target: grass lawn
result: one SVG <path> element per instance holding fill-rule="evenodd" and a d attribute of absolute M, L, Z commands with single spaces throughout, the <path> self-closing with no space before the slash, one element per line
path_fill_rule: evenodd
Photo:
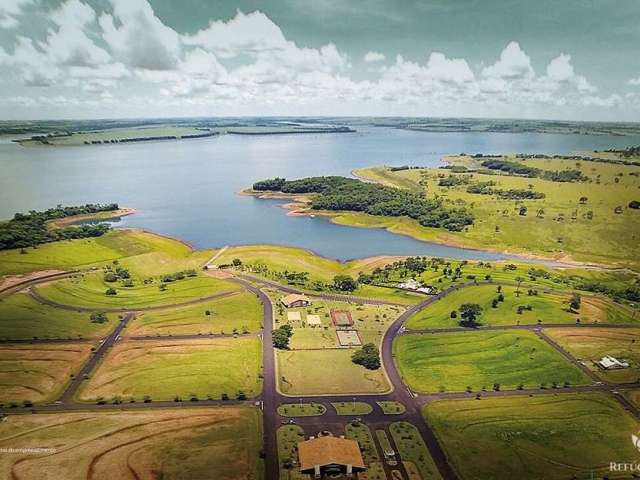
<path fill-rule="evenodd" d="M 373 437 L 369 428 L 365 423 L 348 423 L 345 427 L 345 437 L 351 439 L 358 441 L 364 462 L 368 470 L 357 475 L 359 479 L 368 480 L 377 480 L 386 478 L 380 456 L 374 442 Z"/>
<path fill-rule="evenodd" d="M 394 257 L 377 257 L 350 261 L 343 263 L 334 260 L 321 257 L 307 250 L 297 248 L 271 245 L 251 245 L 247 246 L 231 246 L 216 260 L 216 264 L 230 264 L 234 258 L 240 259 L 249 273 L 286 284 L 286 281 L 277 276 L 284 272 L 305 272 L 309 273 L 309 279 L 305 285 L 295 285 L 299 288 L 313 291 L 313 281 L 332 282 L 336 275 L 346 274 L 356 278 L 360 272 L 367 272 L 388 262 L 393 261 Z M 396 289 L 384 288 L 367 285 L 362 285 L 351 294 L 357 296 L 381 299 L 402 304 L 414 304 L 422 300 L 423 296 Z"/>
<path fill-rule="evenodd" d="M 610 300 L 599 297 L 583 296 L 580 311 L 574 314 L 566 310 L 571 293 L 563 294 L 539 289 L 537 295 L 533 296 L 528 295 L 526 286 L 520 287 L 520 296 L 516 296 L 516 287 L 502 286 L 501 291 L 505 300 L 498 303 L 497 309 L 492 307 L 492 301 L 499 296 L 496 285 L 479 285 L 458 290 L 437 301 L 409 319 L 406 324 L 409 329 L 449 327 L 457 326 L 461 316 L 454 319 L 450 317 L 451 312 L 458 309 L 463 303 L 477 303 L 484 309 L 478 320 L 484 326 L 497 325 L 535 324 L 540 320 L 542 324 L 557 323 L 575 324 L 579 318 L 582 324 L 597 323 L 634 323 L 628 308 L 614 303 Z M 516 309 L 521 306 L 532 306 L 531 311 L 525 310 L 519 315 Z"/>
<path fill-rule="evenodd" d="M 623 392 L 624 397 L 634 405 L 638 408 L 640 408 L 640 390 L 629 390 Z"/>
<path fill-rule="evenodd" d="M 226 392 L 232 399 L 241 390 L 249 398 L 260 394 L 262 381 L 259 377 L 261 366 L 261 341 L 257 338 L 236 338 L 171 341 L 126 341 L 116 344 L 82 388 L 78 397 L 84 401 L 93 401 L 100 397 L 108 399 L 118 396 L 124 399 L 131 397 L 139 399 L 148 394 L 153 400 L 167 400 L 178 396 L 185 400 L 195 393 L 201 400 L 208 397 L 219 398 Z"/>
<path fill-rule="evenodd" d="M 362 402 L 352 402 L 346 401 L 344 402 L 335 402 L 331 404 L 336 411 L 337 415 L 367 415 L 371 413 L 374 409 L 368 403 Z"/>
<path fill-rule="evenodd" d="M 419 432 L 415 426 L 408 422 L 394 422 L 389 429 L 399 454 L 402 459 L 406 469 L 409 471 L 418 470 L 420 477 L 424 480 L 438 480 L 442 478 Z"/>
<path fill-rule="evenodd" d="M 437 334 L 423 334 L 403 335 L 395 339 L 393 348 L 399 370 L 408 386 L 416 392 L 463 391 L 469 387 L 475 392 L 485 387 L 491 390 L 497 383 L 504 390 L 517 388 L 521 384 L 526 388 L 538 387 L 542 384 L 550 385 L 555 382 L 562 386 L 566 381 L 571 385 L 581 385 L 590 383 L 588 378 L 532 332 L 526 331 L 502 331 L 498 332 L 472 332 Z"/>
<path fill-rule="evenodd" d="M 438 194 L 446 204 L 457 206 L 460 202 L 475 215 L 475 223 L 467 231 L 458 233 L 437 229 L 421 227 L 416 221 L 405 218 L 375 217 L 349 213 L 332 217 L 333 222 L 352 225 L 387 228 L 394 232 L 407 234 L 420 239 L 458 244 L 462 246 L 517 251 L 527 251 L 557 258 L 571 256 L 574 260 L 603 262 L 636 267 L 640 264 L 634 247 L 638 242 L 638 235 L 628 233 L 640 231 L 640 214 L 626 207 L 631 200 L 636 200 L 640 179 L 629 174 L 638 172 L 638 167 L 583 161 L 555 160 L 524 160 L 526 165 L 549 170 L 577 169 L 590 178 L 592 182 L 560 183 L 541 179 L 473 172 L 472 182 L 495 182 L 494 189 L 532 189 L 547 196 L 542 200 L 524 200 L 517 205 L 512 201 L 499 199 L 494 195 L 469 194 L 464 183 L 451 188 L 437 185 L 443 176 L 449 176 L 452 172 L 439 169 L 414 169 L 392 172 L 382 166 L 358 170 L 358 175 L 368 179 L 418 191 L 427 191 L 430 197 Z M 521 204 L 528 208 L 526 215 L 520 215 L 518 211 Z M 621 214 L 614 213 L 614 208 L 622 207 Z M 468 174 L 452 174 L 460 179 Z M 586 196 L 587 201 L 582 203 L 578 200 Z"/>
<path fill-rule="evenodd" d="M 282 393 L 289 395 L 349 394 L 362 393 L 380 393 L 388 391 L 390 387 L 382 370 L 368 370 L 351 362 L 352 351 L 344 349 L 327 350 L 277 351 L 277 357 L 279 388 Z"/>
<path fill-rule="evenodd" d="M 375 403 L 377 403 L 382 410 L 385 415 L 397 415 L 402 414 L 406 412 L 406 408 L 402 403 L 394 401 L 379 401 Z"/>
<path fill-rule="evenodd" d="M 21 344 L 4 344 L 0 345 L 0 393 L 0 402 L 7 404 L 11 402 L 22 402 L 26 400 L 39 403 L 53 401 L 62 391 L 70 379 L 70 375 L 78 372 L 90 355 L 91 344 L 87 343 L 77 344 L 39 344 L 35 345 Z"/>
<path fill-rule="evenodd" d="M 143 312 L 137 315 L 135 319 L 128 327 L 126 334 L 130 336 L 181 334 L 216 333 L 249 332 L 257 332 L 262 326 L 262 305 L 255 294 L 246 292 L 202 303 L 195 306 L 168 309 L 159 311 Z"/>
<path fill-rule="evenodd" d="M 277 407 L 278 414 L 285 417 L 293 417 L 316 416 L 322 415 L 326 412 L 326 408 L 323 404 L 315 403 L 290 403 L 286 404 L 282 404 Z"/>
<path fill-rule="evenodd" d="M 403 312 L 403 307 L 383 305 L 359 305 L 347 302 L 328 301 L 313 299 L 313 304 L 307 307 L 286 309 L 277 300 L 283 295 L 275 296 L 275 313 L 274 317 L 277 325 L 288 323 L 294 327 L 294 334 L 291 338 L 290 349 L 327 348 L 339 346 L 336 334 L 330 315 L 330 310 L 345 310 L 350 312 L 354 323 L 353 328 L 357 330 L 362 343 L 373 343 L 378 344 L 387 328 Z M 307 320 L 308 315 L 316 315 L 320 317 L 321 325 L 317 326 L 310 325 Z M 298 312 L 301 320 L 288 320 L 288 312 Z"/>
<path fill-rule="evenodd" d="M 299 425 L 286 425 L 281 427 L 277 431 L 277 439 L 278 457 L 280 468 L 280 480 L 301 480 L 308 479 L 308 476 L 303 474 L 299 471 L 299 461 L 298 457 L 297 444 L 301 441 L 305 440 L 304 431 Z"/>
<path fill-rule="evenodd" d="M 576 358 L 584 362 L 586 366 L 596 372 L 603 380 L 615 383 L 622 383 L 637 382 L 640 377 L 640 329 L 611 329 L 599 328 L 595 329 L 571 328 L 563 329 L 548 329 L 545 333 Z M 630 364 L 629 368 L 614 370 L 602 370 L 595 363 L 607 354 L 620 360 L 624 359 Z"/>
<path fill-rule="evenodd" d="M 636 433 L 640 425 L 615 400 L 605 394 L 591 393 L 484 399 L 480 401 L 468 400 L 438 401 L 427 405 L 424 410 L 425 416 L 434 429 L 452 465 L 462 480 L 481 479 L 510 480 L 515 478 L 525 480 L 531 479 L 590 478 L 591 471 L 599 478 L 629 478 L 629 472 L 623 473 L 609 472 L 609 464 L 613 461 L 638 463 L 640 455 L 631 442 L 631 434 Z"/>
<path fill-rule="evenodd" d="M 47 306 L 36 301 L 29 295 L 24 293 L 17 293 L 4 298 L 0 298 L 0 339 L 30 339 L 34 337 L 43 338 L 69 338 L 74 337 L 95 338 L 105 336 L 117 324 L 117 314 L 109 314 L 107 323 L 101 323 L 91 322 L 89 313 L 79 313 Z"/>
<path fill-rule="evenodd" d="M 21 254 L 19 249 L 0 251 L 0 275 L 23 273 L 54 268 L 64 269 L 83 268 L 110 263 L 116 259 L 123 266 L 131 270 L 134 275 L 150 276 L 201 267 L 212 254 L 211 250 L 194 251 L 187 245 L 177 240 L 136 229 L 117 229 L 95 238 L 61 241 L 40 245 L 36 248 L 28 248 L 26 254 Z"/>
<path fill-rule="evenodd" d="M 204 276 L 188 277 L 182 280 L 166 283 L 166 291 L 161 291 L 159 287 L 160 281 L 156 279 L 153 283 L 145 285 L 141 282 L 135 282 L 135 286 L 127 288 L 122 286 L 117 282 L 110 283 L 104 281 L 102 272 L 80 274 L 76 277 L 56 281 L 41 285 L 33 288 L 43 297 L 61 304 L 91 308 L 137 308 L 168 305 L 185 302 L 224 292 L 239 290 L 240 286 L 227 281 Z M 105 291 L 109 288 L 117 289 L 117 295 L 106 295 Z"/>
<path fill-rule="evenodd" d="M 88 478 L 160 478 L 168 480 L 191 478 L 213 478 L 217 480 L 264 479 L 263 462 L 258 456 L 262 446 L 262 429 L 261 412 L 255 407 L 225 407 L 182 410 L 177 409 L 98 412 L 84 412 L 26 415 L 10 415 L 4 422 L 0 422 L 0 448 L 53 448 L 54 452 L 32 453 L 13 453 L 0 456 L 0 478 L 37 478 L 43 480 L 84 480 Z"/>

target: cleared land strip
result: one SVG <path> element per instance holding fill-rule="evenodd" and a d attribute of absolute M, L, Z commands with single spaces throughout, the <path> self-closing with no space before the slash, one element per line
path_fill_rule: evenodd
<path fill-rule="evenodd" d="M 105 308 L 95 307 L 87 307 L 75 306 L 59 303 L 43 297 L 36 291 L 30 288 L 29 293 L 35 300 L 43 304 L 53 307 L 63 309 L 70 311 L 87 312 L 91 312 L 100 311 L 114 313 L 136 312 L 149 311 L 159 311 L 168 309 L 184 307 L 194 305 L 208 301 L 233 295 L 238 294 L 238 290 L 227 291 L 179 303 L 144 307 Z"/>
<path fill-rule="evenodd" d="M 15 293 L 29 286 L 69 277 L 74 275 L 78 273 L 78 270 L 68 271 L 55 273 L 39 277 L 26 279 L 22 281 L 17 282 L 5 287 L 0 288 L 0 295 L 5 295 Z"/>

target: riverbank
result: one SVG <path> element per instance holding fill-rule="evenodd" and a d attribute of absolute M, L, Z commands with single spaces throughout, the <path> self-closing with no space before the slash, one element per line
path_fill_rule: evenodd
<path fill-rule="evenodd" d="M 111 211 L 102 211 L 91 214 L 75 215 L 57 219 L 49 220 L 47 223 L 48 228 L 52 229 L 57 228 L 61 228 L 85 222 L 94 222 L 112 220 L 135 214 L 138 211 L 134 208 L 121 208 Z"/>

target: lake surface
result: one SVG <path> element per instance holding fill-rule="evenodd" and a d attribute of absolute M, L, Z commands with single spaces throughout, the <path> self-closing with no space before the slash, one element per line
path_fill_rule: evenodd
<path fill-rule="evenodd" d="M 322 218 L 290 217 L 278 206 L 281 202 L 237 195 L 239 191 L 258 180 L 278 176 L 292 178 L 316 175 L 348 175 L 355 168 L 381 164 L 435 166 L 443 155 L 453 153 L 568 153 L 587 150 L 624 147 L 640 144 L 640 137 L 493 133 L 427 133 L 388 128 L 358 127 L 358 133 L 251 136 L 228 135 L 203 139 L 96 146 L 64 147 L 23 147 L 0 138 L 0 218 L 10 218 L 15 212 L 46 208 L 60 204 L 79 204 L 101 202 L 117 202 L 121 205 L 138 209 L 138 213 L 125 219 L 117 225 L 139 227 L 185 240 L 199 248 L 244 244 L 280 244 L 306 248 L 326 257 L 343 260 L 378 255 L 431 255 L 463 259 L 496 260 L 503 255 L 426 243 L 378 229 L 362 229 L 335 225 Z"/>

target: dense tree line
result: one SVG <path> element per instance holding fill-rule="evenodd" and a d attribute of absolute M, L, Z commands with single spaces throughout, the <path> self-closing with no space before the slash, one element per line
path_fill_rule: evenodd
<path fill-rule="evenodd" d="M 377 184 L 366 183 L 359 180 L 336 176 L 330 177 L 313 177 L 290 181 L 280 178 L 276 178 L 255 183 L 253 189 L 259 191 L 276 191 L 293 194 L 314 193 L 311 208 L 316 210 L 349 211 L 361 212 L 377 216 L 405 216 L 415 219 L 422 225 L 428 227 L 444 228 L 453 231 L 461 231 L 464 227 L 473 223 L 473 215 L 464 209 L 450 209 L 443 206 L 441 201 L 429 199 L 415 193 Z"/>
<path fill-rule="evenodd" d="M 29 247 L 60 240 L 93 237 L 101 236 L 109 230 L 109 226 L 103 223 L 97 224 L 86 224 L 61 228 L 48 228 L 47 221 L 78 215 L 92 214 L 104 211 L 118 210 L 118 204 L 112 204 L 88 204 L 81 206 L 60 206 L 43 211 L 31 211 L 27 213 L 16 213 L 12 219 L 6 222 L 0 223 L 0 250 Z"/>
<path fill-rule="evenodd" d="M 495 182 L 489 181 L 487 182 L 477 182 L 469 185 L 466 190 L 469 193 L 487 195 L 496 195 L 499 199 L 512 200 L 539 199 L 545 198 L 545 194 L 531 190 L 521 189 L 514 189 L 504 190 L 491 188 L 495 185 Z"/>
<path fill-rule="evenodd" d="M 588 177 L 584 176 L 580 170 L 575 170 L 549 171 L 525 165 L 521 163 L 504 160 L 494 159 L 490 159 L 482 162 L 482 166 L 491 170 L 498 170 L 513 175 L 535 178 L 535 177 L 556 182 L 576 182 L 587 181 Z"/>

